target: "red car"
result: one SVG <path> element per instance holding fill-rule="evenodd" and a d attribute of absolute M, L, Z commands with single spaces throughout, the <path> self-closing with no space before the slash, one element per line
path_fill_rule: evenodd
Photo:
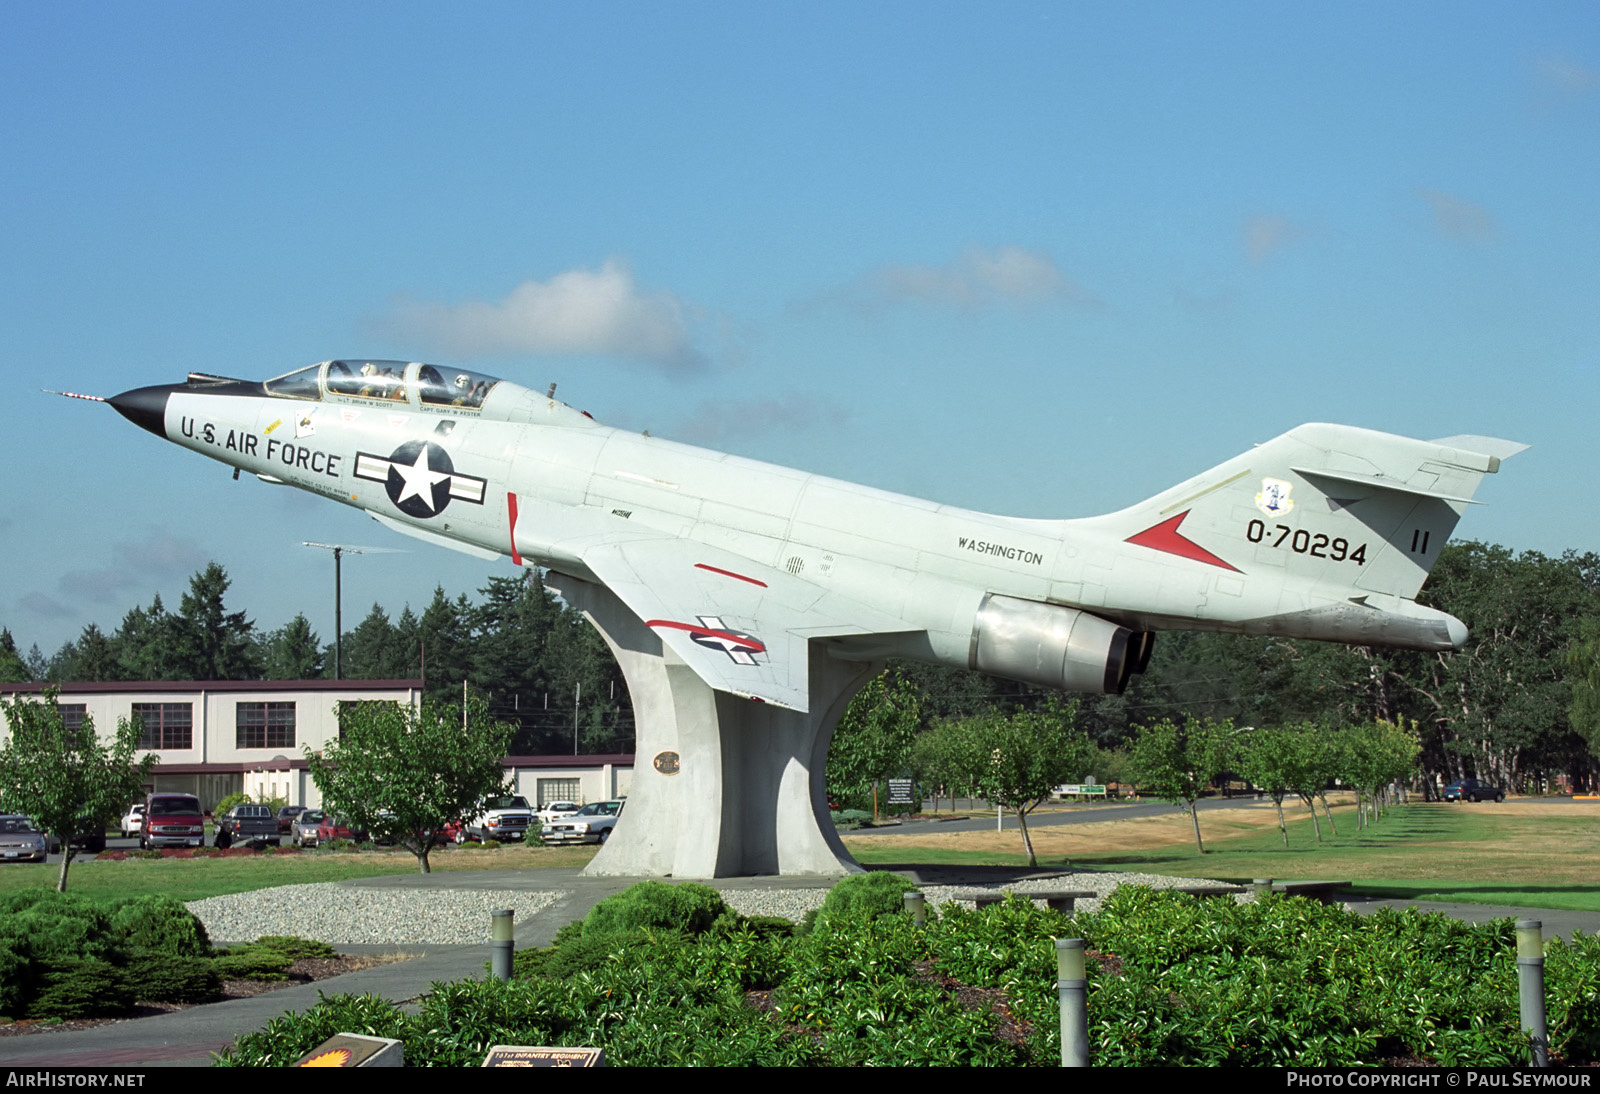
<path fill-rule="evenodd" d="M 358 829 L 352 829 L 344 818 L 328 814 L 318 825 L 316 831 L 316 845 L 321 846 L 332 839 L 341 839 L 359 843 L 366 841 L 367 833 Z"/>

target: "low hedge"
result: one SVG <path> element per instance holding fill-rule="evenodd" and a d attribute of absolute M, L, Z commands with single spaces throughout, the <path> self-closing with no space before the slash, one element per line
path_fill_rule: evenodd
<path fill-rule="evenodd" d="M 1271 898 L 1245 906 L 1123 886 L 1096 911 L 1069 918 L 1019 898 L 977 911 L 946 904 L 919 930 L 904 913 L 843 912 L 803 939 L 757 929 L 726 912 L 698 933 L 662 923 L 570 932 L 540 958 L 518 957 L 518 977 L 507 983 L 471 981 L 435 985 L 415 1016 L 371 998 L 337 997 L 237 1041 L 222 1063 L 287 1064 L 335 1030 L 355 1028 L 404 1040 L 408 1065 L 476 1066 L 492 1043 L 602 1046 L 610 1063 L 626 1065 L 1056 1065 L 1059 1045 L 1053 937 L 1072 935 L 1089 943 L 1090 1060 L 1097 1065 L 1363 1066 L 1421 1062 L 1443 1066 L 1508 1066 L 1527 1062 L 1529 1041 L 1519 1028 L 1510 921 L 1474 926 L 1415 911 L 1367 917 L 1297 899 Z M 1600 939 L 1582 936 L 1546 946 L 1547 1004 L 1553 1057 L 1570 1064 L 1593 1062 L 1600 1053 Z M 659 893 L 618 902 L 662 907 Z"/>

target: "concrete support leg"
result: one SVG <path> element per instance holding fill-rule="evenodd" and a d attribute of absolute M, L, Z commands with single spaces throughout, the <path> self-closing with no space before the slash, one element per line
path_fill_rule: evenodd
<path fill-rule="evenodd" d="M 825 761 L 832 733 L 850 698 L 883 667 L 880 663 L 839 663 L 813 644 L 810 660 L 811 712 L 802 714 L 712 690 L 605 587 L 552 573 L 545 582 L 596 627 L 618 660 L 628 686 L 636 719 L 636 764 L 625 809 L 609 839 L 585 871 L 586 875 L 700 878 L 758 875 L 841 875 L 861 870 L 841 844 L 829 816 L 824 786 Z"/>

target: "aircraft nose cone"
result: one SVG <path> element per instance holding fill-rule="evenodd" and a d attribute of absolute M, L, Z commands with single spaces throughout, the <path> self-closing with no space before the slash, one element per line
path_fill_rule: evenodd
<path fill-rule="evenodd" d="M 131 390 L 109 398 L 107 402 L 128 420 L 166 440 L 164 422 L 168 398 L 179 385 L 156 385 Z"/>

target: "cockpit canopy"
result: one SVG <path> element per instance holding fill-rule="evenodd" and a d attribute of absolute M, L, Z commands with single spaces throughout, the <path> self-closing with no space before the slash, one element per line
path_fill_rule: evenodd
<path fill-rule="evenodd" d="M 382 360 L 333 360 L 294 371 L 266 381 L 264 386 L 269 394 L 307 400 L 322 400 L 326 395 L 459 410 L 479 410 L 491 389 L 501 382 L 498 378 L 461 368 L 445 368 L 425 363 Z"/>

